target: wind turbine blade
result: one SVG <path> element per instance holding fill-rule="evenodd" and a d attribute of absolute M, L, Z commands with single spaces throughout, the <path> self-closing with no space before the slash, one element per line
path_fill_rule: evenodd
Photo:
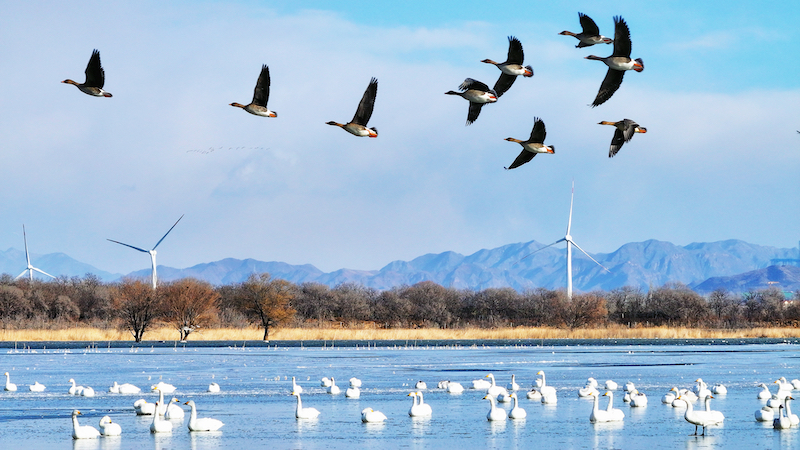
<path fill-rule="evenodd" d="M 178 223 L 182 218 L 184 216 L 183 214 L 167 232 L 157 243 L 153 248 L 154 251 L 158 246 L 166 237 Z"/>
<path fill-rule="evenodd" d="M 45 272 L 37 268 L 33 267 L 32 266 L 32 270 L 34 270 L 40 273 L 48 276 L 55 279 L 56 277 Z"/>
<path fill-rule="evenodd" d="M 22 273 L 15 278 L 15 280 L 19 279 L 20 278 L 28 272 L 28 269 L 25 269 Z"/>
<path fill-rule="evenodd" d="M 572 244 L 599 266 L 609 273 L 611 273 L 611 271 L 597 261 L 590 255 L 585 251 L 576 243 L 573 241 L 571 241 Z"/>
<path fill-rule="evenodd" d="M 571 227 L 572 214 L 573 210 L 574 192 L 574 181 L 573 179 L 572 188 L 569 216 L 567 229 L 566 234 L 568 236 L 570 235 Z"/>
<path fill-rule="evenodd" d="M 109 239 L 106 240 L 108 240 L 115 243 L 132 248 L 141 252 L 148 253 L 150 253 L 146 250 L 144 250 L 140 248 L 127 244 L 117 241 Z"/>
<path fill-rule="evenodd" d="M 27 265 L 30 266 L 30 259 L 27 244 L 26 233 L 24 223 L 23 226 L 23 232 L 25 249 Z"/>
<path fill-rule="evenodd" d="M 542 250 L 543 250 L 566 240 L 565 238 L 562 238 L 546 246 L 540 248 L 526 255 L 514 264 L 515 265 L 519 263 L 523 260 Z"/>

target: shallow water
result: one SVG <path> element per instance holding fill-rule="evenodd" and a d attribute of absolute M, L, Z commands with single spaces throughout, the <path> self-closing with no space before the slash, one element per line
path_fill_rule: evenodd
<path fill-rule="evenodd" d="M 764 404 L 756 399 L 758 382 L 767 382 L 775 393 L 778 377 L 800 378 L 800 345 L 795 341 L 738 340 L 734 341 L 660 341 L 638 344 L 604 341 L 558 341 L 556 345 L 537 345 L 538 341 L 493 341 L 489 344 L 441 345 L 399 342 L 370 344 L 285 343 L 281 345 L 209 343 L 92 347 L 39 343 L 34 347 L 6 345 L 0 354 L 0 373 L 8 371 L 20 390 L 0 393 L 0 448 L 58 449 L 225 448 L 377 448 L 569 448 L 799 448 L 799 428 L 780 431 L 754 421 L 753 413 Z M 174 397 L 197 402 L 200 417 L 216 417 L 226 424 L 219 433 L 188 433 L 188 416 L 168 435 L 153 435 L 148 431 L 152 418 L 134 415 L 132 403 L 141 397 L 155 402 L 155 394 L 122 395 L 105 392 L 114 381 L 132 383 L 144 389 L 161 380 L 178 386 Z M 712 401 L 712 407 L 725 413 L 724 425 L 710 428 L 706 437 L 687 436 L 695 429 L 683 419 L 683 410 L 660 404 L 660 397 L 672 387 L 691 387 L 699 376 L 711 385 L 723 382 L 729 391 Z M 466 386 L 492 372 L 503 386 L 509 382 L 512 372 L 522 387 L 520 405 L 529 412 L 526 420 L 491 423 L 485 419 L 489 408 L 484 392 L 468 389 L 460 396 L 435 389 L 438 380 L 457 380 Z M 613 401 L 626 415 L 624 423 L 592 425 L 588 419 L 593 403 L 576 395 L 588 377 L 619 382 Z M 80 423 L 96 426 L 101 416 L 108 415 L 124 429 L 122 437 L 80 441 L 71 439 L 71 410 L 81 409 Z M 558 388 L 559 402 L 555 407 L 524 398 L 539 370 L 546 372 L 547 384 Z M 433 406 L 433 417 L 422 420 L 408 417 L 411 400 L 407 395 L 417 379 L 426 381 L 425 401 Z M 322 376 L 335 377 L 343 392 L 351 376 L 364 380 L 360 400 L 328 395 L 318 382 Z M 294 419 L 295 399 L 289 395 L 292 375 L 304 387 L 303 406 L 313 406 L 323 413 L 316 421 Z M 646 408 L 631 408 L 622 402 L 622 385 L 630 380 L 650 398 Z M 98 391 L 95 398 L 75 397 L 67 394 L 69 377 Z M 359 412 L 368 406 L 385 413 L 389 418 L 384 424 L 362 424 Z M 45 393 L 30 393 L 27 386 L 37 380 L 47 386 Z M 221 384 L 222 393 L 210 394 L 205 390 L 212 380 Z"/>

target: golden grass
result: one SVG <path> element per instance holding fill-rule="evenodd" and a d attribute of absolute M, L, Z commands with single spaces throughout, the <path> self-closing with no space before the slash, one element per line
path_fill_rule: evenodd
<path fill-rule="evenodd" d="M 611 326 L 606 328 L 577 329 L 573 330 L 544 327 L 525 327 L 486 329 L 471 328 L 465 329 L 414 329 L 336 328 L 280 328 L 270 332 L 270 340 L 441 340 L 474 339 L 478 340 L 501 339 L 720 339 L 743 338 L 800 338 L 800 328 L 758 328 L 730 330 L 658 327 L 634 328 Z M 0 341 L 133 341 L 131 333 L 124 331 L 86 327 L 75 327 L 55 330 L 0 330 Z M 263 329 L 251 328 L 223 328 L 209 329 L 190 334 L 189 341 L 246 340 L 262 340 Z M 144 338 L 148 341 L 173 341 L 179 337 L 178 332 L 171 328 L 157 328 L 145 333 Z"/>

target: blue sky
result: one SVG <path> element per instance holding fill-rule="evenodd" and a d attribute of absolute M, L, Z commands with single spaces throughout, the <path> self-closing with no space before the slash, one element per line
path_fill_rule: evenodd
<path fill-rule="evenodd" d="M 229 257 L 313 264 L 322 269 L 377 269 L 394 260 L 450 250 L 465 253 L 533 239 L 546 244 L 564 235 L 571 182 L 575 182 L 574 238 L 589 253 L 610 252 L 627 242 L 655 239 L 681 244 L 734 238 L 777 247 L 798 246 L 800 143 L 800 61 L 797 57 L 799 4 L 766 7 L 756 2 L 613 2 L 506 2 L 488 12 L 484 2 L 139 2 L 6 2 L 1 6 L 0 167 L 0 248 L 22 248 L 22 223 L 26 224 L 32 253 L 61 252 L 105 270 L 125 273 L 149 267 L 149 257 L 105 241 L 109 238 L 150 249 L 182 213 L 186 216 L 159 248 L 158 263 L 180 268 Z M 645 60 L 645 72 L 627 74 L 620 90 L 606 104 L 590 108 L 607 68 L 583 56 L 611 54 L 611 46 L 575 49 L 576 39 L 558 34 L 562 30 L 579 31 L 578 10 L 594 18 L 604 34 L 613 35 L 613 15 L 623 15 L 631 29 L 634 56 Z M 500 72 L 481 59 L 505 60 L 508 35 L 519 37 L 536 76 L 518 81 L 496 104 L 486 106 L 475 124 L 465 128 L 467 101 L 443 94 L 470 77 L 493 84 Z M 357 138 L 324 123 L 349 121 L 371 76 L 380 81 L 372 125 L 381 132 L 378 139 Z M 556 155 L 540 155 L 516 170 L 504 171 L 521 149 L 505 137 L 528 138 L 534 117 L 543 118 Z M 110 99 L 92 98 L 59 81 L 69 77 L 80 81 L 92 49 L 100 49 Z M 269 107 L 279 113 L 276 119 L 257 118 L 227 104 L 249 102 L 262 63 L 271 66 L 272 86 Z M 613 130 L 596 122 L 631 118 L 647 128 L 611 159 L 606 156 Z"/>

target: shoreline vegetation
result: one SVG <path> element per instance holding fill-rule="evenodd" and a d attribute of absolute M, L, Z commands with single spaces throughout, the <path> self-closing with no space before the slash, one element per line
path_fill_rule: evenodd
<path fill-rule="evenodd" d="M 428 328 L 406 329 L 350 328 L 280 328 L 271 332 L 270 340 L 283 341 L 327 341 L 356 340 L 371 341 L 394 340 L 487 340 L 562 339 L 725 339 L 748 338 L 800 338 L 800 328 L 788 327 L 763 327 L 740 329 L 712 329 L 662 326 L 629 328 L 620 326 L 572 329 L 547 327 L 506 327 L 490 329 L 480 328 L 436 329 Z M 59 342 L 73 342 L 134 341 L 132 334 L 125 330 L 97 328 L 81 326 L 58 329 L 0 329 L 0 342 L 38 342 L 42 341 Z M 238 341 L 263 340 L 263 329 L 255 327 L 241 328 L 212 328 L 192 333 L 190 341 Z M 178 333 L 174 328 L 162 327 L 147 331 L 147 341 L 175 341 Z"/>

